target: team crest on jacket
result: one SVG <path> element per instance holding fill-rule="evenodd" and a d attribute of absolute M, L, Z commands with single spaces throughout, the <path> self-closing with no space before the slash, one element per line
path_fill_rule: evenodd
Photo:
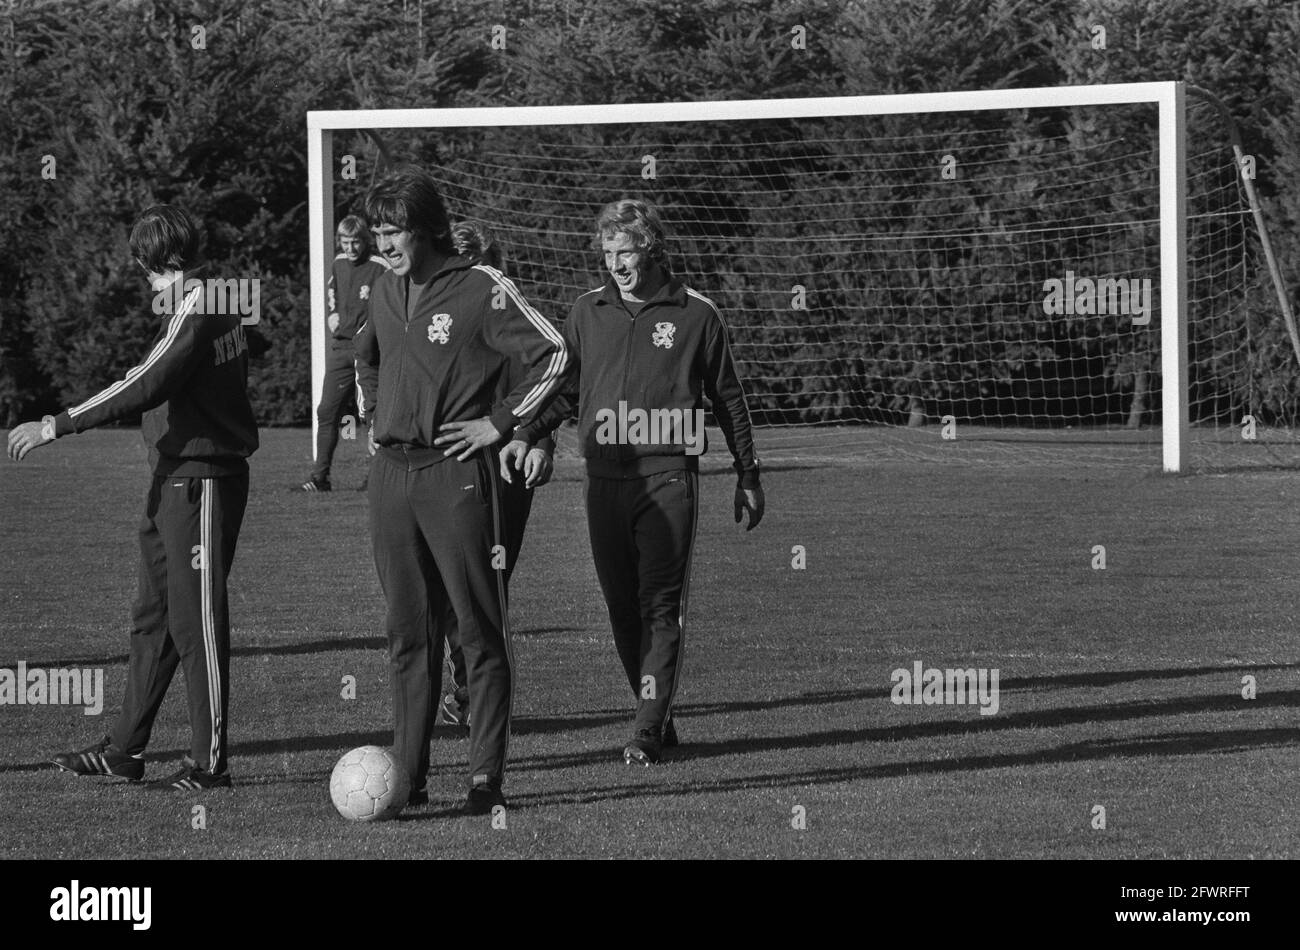
<path fill-rule="evenodd" d="M 365 300 L 369 300 L 370 290 L 369 285 L 361 285 L 359 292 L 360 299 Z"/>
<path fill-rule="evenodd" d="M 438 313 L 433 316 L 428 331 L 429 341 L 444 344 L 449 343 L 449 331 L 453 322 L 451 315 L 446 313 Z"/>
<path fill-rule="evenodd" d="M 655 324 L 655 329 L 652 339 L 653 344 L 658 347 L 671 348 L 674 342 L 675 325 L 670 322 L 660 322 Z"/>

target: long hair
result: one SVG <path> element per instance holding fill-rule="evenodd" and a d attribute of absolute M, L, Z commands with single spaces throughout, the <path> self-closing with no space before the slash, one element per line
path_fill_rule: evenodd
<path fill-rule="evenodd" d="M 169 270 L 183 270 L 191 268 L 199 262 L 203 243 L 203 234 L 190 214 L 183 209 L 172 205 L 155 205 L 146 209 L 133 225 L 129 241 L 130 252 L 148 271 L 161 274 Z"/>
<path fill-rule="evenodd" d="M 387 225 L 422 235 L 442 254 L 451 255 L 455 253 L 450 237 L 448 216 L 440 194 L 432 177 L 421 169 L 408 166 L 385 175 L 368 190 L 364 203 L 365 214 L 374 227 Z"/>

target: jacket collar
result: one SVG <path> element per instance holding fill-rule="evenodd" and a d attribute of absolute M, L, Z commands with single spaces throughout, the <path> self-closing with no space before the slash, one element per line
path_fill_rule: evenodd
<path fill-rule="evenodd" d="M 434 272 L 425 286 L 433 283 L 451 272 L 467 270 L 475 266 L 476 262 L 471 259 L 457 255 L 453 255 L 446 258 L 438 270 Z M 404 286 L 409 287 L 411 280 L 409 273 L 403 278 Z"/>
<path fill-rule="evenodd" d="M 457 255 L 452 255 L 446 259 L 441 267 L 434 275 L 434 279 L 436 279 L 444 274 L 459 270 L 466 270 L 475 266 L 476 262 L 469 258 Z"/>

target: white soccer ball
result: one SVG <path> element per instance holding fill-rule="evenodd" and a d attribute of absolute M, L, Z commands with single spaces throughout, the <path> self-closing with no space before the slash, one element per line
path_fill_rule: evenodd
<path fill-rule="evenodd" d="M 330 794 L 334 805 L 342 816 L 353 821 L 377 821 L 390 819 L 400 813 L 407 803 L 410 791 L 410 780 L 403 766 L 389 750 L 376 746 L 364 746 L 349 751 L 339 759 L 331 775 Z"/>

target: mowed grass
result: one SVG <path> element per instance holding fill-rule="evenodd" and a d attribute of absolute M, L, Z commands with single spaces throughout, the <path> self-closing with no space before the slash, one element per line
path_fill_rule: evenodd
<path fill-rule="evenodd" d="M 342 751 L 392 738 L 381 598 L 368 540 L 359 446 L 343 444 L 332 495 L 293 494 L 310 465 L 307 432 L 264 431 L 233 579 L 232 766 L 236 789 L 191 798 L 62 774 L 46 763 L 53 752 L 87 745 L 104 733 L 121 700 L 136 567 L 135 531 L 149 473 L 137 431 L 105 431 L 67 439 L 18 464 L 0 461 L 0 665 L 103 667 L 106 699 L 101 717 L 60 706 L 0 706 L 0 854 L 13 858 L 350 857 L 1300 857 L 1298 581 L 1300 574 L 1300 472 L 1265 470 L 1166 478 L 1146 467 L 860 462 L 821 465 L 766 451 L 768 516 L 753 534 L 736 527 L 719 438 L 703 486 L 678 717 L 684 745 L 658 769 L 629 770 L 619 758 L 633 706 L 613 649 L 589 551 L 578 462 L 562 461 L 555 481 L 538 494 L 511 596 L 518 674 L 505 829 L 454 814 L 464 795 L 466 740 L 448 732 L 434 740 L 430 806 L 380 826 L 345 823 L 328 802 L 328 773 Z M 927 667 L 986 667 L 1000 670 L 1000 707 L 893 705 L 891 672 L 920 661 Z M 177 677 L 150 744 L 149 775 L 163 775 L 188 747 L 183 682 Z M 1242 699 L 1244 676 L 1256 678 L 1258 698 Z M 793 546 L 806 549 L 806 570 L 792 569 Z M 356 699 L 341 697 L 343 677 L 356 677 Z M 1093 570 L 1094 546 L 1105 545 L 1106 570 Z M 1096 805 L 1105 808 L 1106 828 L 1093 828 Z"/>

